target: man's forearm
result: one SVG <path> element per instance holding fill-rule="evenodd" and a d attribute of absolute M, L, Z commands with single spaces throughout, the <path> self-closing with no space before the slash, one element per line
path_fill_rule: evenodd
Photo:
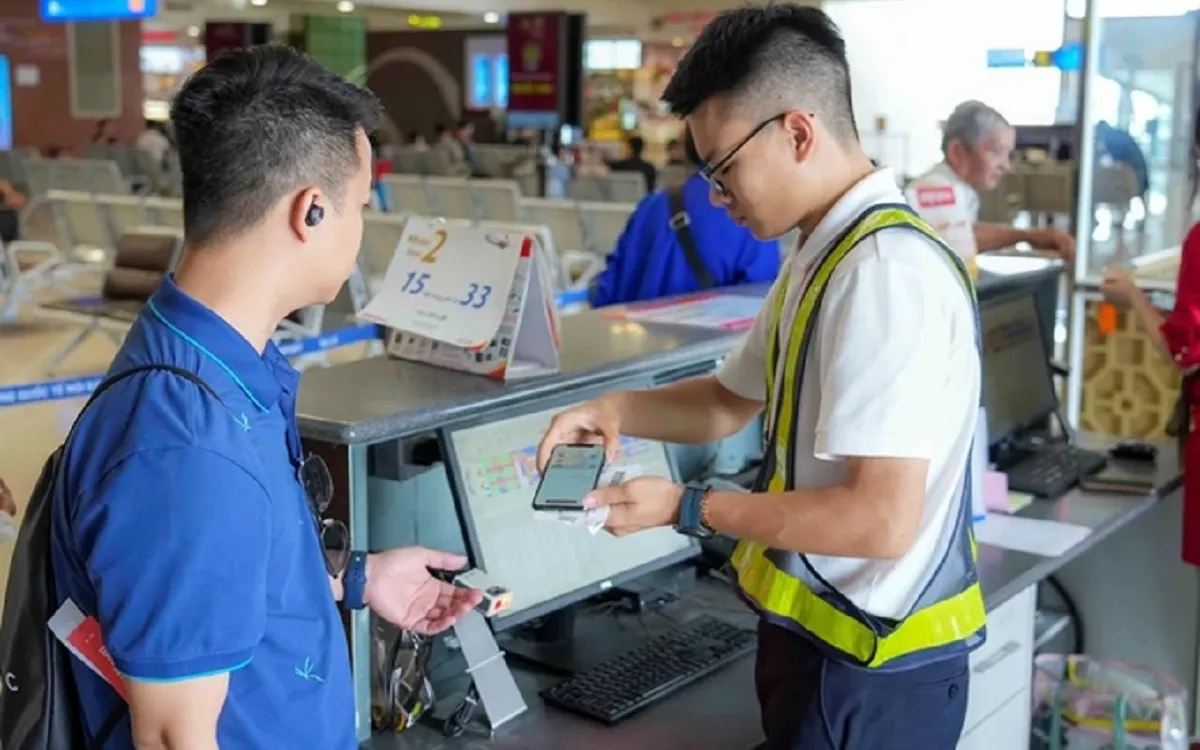
<path fill-rule="evenodd" d="M 977 222 L 973 227 L 977 250 L 981 253 L 1009 248 L 1021 242 L 1028 242 L 1036 246 L 1035 232 L 1031 230 L 1019 229 L 1007 225 L 991 223 Z"/>
<path fill-rule="evenodd" d="M 762 409 L 762 405 L 737 396 L 720 384 L 712 375 L 686 380 L 656 389 L 616 393 L 603 397 L 608 406 L 617 412 L 622 434 L 652 440 L 690 444 L 704 444 L 727 437 L 743 429 Z"/>
<path fill-rule="evenodd" d="M 874 499 L 859 497 L 856 491 L 845 485 L 834 485 L 829 487 L 780 493 L 764 493 L 712 492 L 705 501 L 707 521 L 714 530 L 741 539 L 758 542 L 772 548 L 813 555 L 870 559 L 895 559 L 907 553 L 915 539 L 916 525 L 899 513 L 885 512 L 887 506 Z"/>
<path fill-rule="evenodd" d="M 1161 352 L 1170 359 L 1174 358 L 1161 331 L 1164 320 L 1162 315 L 1156 307 L 1152 304 L 1147 296 L 1139 290 L 1137 294 L 1131 299 L 1131 306 L 1137 317 L 1139 323 Z"/>

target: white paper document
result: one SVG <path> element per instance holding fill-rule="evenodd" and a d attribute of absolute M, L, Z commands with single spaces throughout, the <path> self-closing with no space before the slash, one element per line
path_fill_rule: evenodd
<path fill-rule="evenodd" d="M 1079 525 L 1049 520 L 1033 519 L 999 513 L 988 513 L 987 519 L 975 525 L 974 530 L 976 538 L 980 543 L 1046 557 L 1058 557 L 1084 541 L 1091 533 L 1091 529 Z"/>

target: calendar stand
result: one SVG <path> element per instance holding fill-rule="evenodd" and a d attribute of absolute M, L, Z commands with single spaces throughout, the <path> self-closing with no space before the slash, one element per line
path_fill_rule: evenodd
<path fill-rule="evenodd" d="M 367 305 L 359 317 L 391 328 L 387 349 L 392 356 L 504 380 L 510 380 L 556 372 L 559 366 L 558 319 L 551 288 L 548 262 L 535 236 L 471 226 L 456 226 L 437 219 L 414 217 L 407 222 L 379 293 Z"/>

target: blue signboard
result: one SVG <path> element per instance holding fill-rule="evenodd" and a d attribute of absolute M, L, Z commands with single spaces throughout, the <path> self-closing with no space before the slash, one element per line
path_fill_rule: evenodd
<path fill-rule="evenodd" d="M 987 64 L 989 68 L 1018 68 L 1029 67 L 1056 68 L 1062 71 L 1077 71 L 1081 69 L 1083 52 L 1082 45 L 1074 41 L 1056 50 L 1047 50 L 1033 51 L 1015 48 L 1007 49 L 991 49 L 987 51 Z"/>
<path fill-rule="evenodd" d="M 9 60 L 5 55 L 0 55 L 0 151 L 13 149 L 13 115 L 11 91 L 11 73 Z"/>
<path fill-rule="evenodd" d="M 74 21 L 100 21 L 147 18 L 156 16 L 158 0 L 40 0 L 40 12 L 42 20 L 63 22 Z"/>
<path fill-rule="evenodd" d="M 987 51 L 987 64 L 989 68 L 1009 68 L 1011 67 L 1022 68 L 1027 66 L 1029 62 L 1029 56 L 1025 49 L 991 49 Z"/>

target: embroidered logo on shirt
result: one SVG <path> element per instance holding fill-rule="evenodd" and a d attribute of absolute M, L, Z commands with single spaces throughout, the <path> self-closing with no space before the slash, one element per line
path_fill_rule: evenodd
<path fill-rule="evenodd" d="M 249 420 L 245 413 L 243 413 L 233 418 L 234 420 L 244 431 L 250 431 L 251 427 Z"/>
<path fill-rule="evenodd" d="M 318 675 L 313 672 L 314 668 L 311 658 L 306 658 L 302 667 L 295 667 L 295 675 L 307 681 L 314 681 L 324 685 L 325 682 L 324 678 Z"/>

